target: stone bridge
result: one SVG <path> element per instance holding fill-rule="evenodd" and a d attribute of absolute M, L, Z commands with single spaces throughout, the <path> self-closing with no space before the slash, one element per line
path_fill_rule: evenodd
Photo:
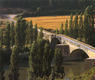
<path fill-rule="evenodd" d="M 77 40 L 64 35 L 51 33 L 47 31 L 44 30 L 43 32 L 44 36 L 44 39 L 48 39 L 53 45 L 53 42 L 57 42 L 57 44 L 61 44 L 61 46 L 64 45 L 62 46 L 67 46 L 65 45 L 69 46 L 68 50 L 66 51 L 68 51 L 70 55 L 75 54 L 73 55 L 78 54 L 77 56 L 78 58 L 78 55 L 82 55 L 81 56 L 85 54 L 86 56 L 86 58 L 95 59 L 95 48 L 89 45 L 84 43 Z"/>

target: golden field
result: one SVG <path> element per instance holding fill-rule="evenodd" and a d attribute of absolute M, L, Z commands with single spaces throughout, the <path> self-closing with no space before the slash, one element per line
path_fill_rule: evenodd
<path fill-rule="evenodd" d="M 70 19 L 70 16 L 45 16 L 41 17 L 29 17 L 25 18 L 25 20 L 30 21 L 32 20 L 34 26 L 36 24 L 39 26 L 37 27 L 42 27 L 46 29 L 53 29 L 54 30 L 59 29 L 61 24 L 65 25 L 65 21 Z"/>
<path fill-rule="evenodd" d="M 36 24 L 39 26 L 37 27 L 42 27 L 46 29 L 51 29 L 55 30 L 60 28 L 61 24 L 63 24 L 63 28 L 64 28 L 66 20 L 68 20 L 68 24 L 69 23 L 70 17 L 70 15 L 65 15 L 67 16 L 49 16 L 35 17 L 29 17 L 25 18 L 25 20 L 30 21 L 32 20 L 34 26 Z M 75 17 L 76 16 L 73 16 L 73 21 Z M 78 18 L 80 17 L 79 15 Z"/>

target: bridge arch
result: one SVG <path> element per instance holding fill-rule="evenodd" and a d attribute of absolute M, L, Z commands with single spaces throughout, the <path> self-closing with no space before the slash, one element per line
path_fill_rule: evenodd
<path fill-rule="evenodd" d="M 57 44 L 61 44 L 61 41 L 57 38 L 55 37 L 51 39 L 51 47 L 54 48 L 55 48 Z"/>
<path fill-rule="evenodd" d="M 89 58 L 88 54 L 84 51 L 81 49 L 76 49 L 72 51 L 70 55 L 70 56 L 79 60 L 83 60 L 87 58 Z"/>

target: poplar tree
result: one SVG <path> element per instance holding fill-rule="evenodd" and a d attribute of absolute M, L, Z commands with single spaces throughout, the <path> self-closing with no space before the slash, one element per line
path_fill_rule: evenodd
<path fill-rule="evenodd" d="M 59 32 L 57 28 L 56 30 L 56 34 L 60 33 Z"/>
<path fill-rule="evenodd" d="M 28 76 L 28 80 L 34 80 L 34 78 L 36 75 L 37 70 L 36 69 L 38 68 L 37 63 L 37 59 L 36 61 L 37 57 L 37 45 L 35 41 L 33 41 L 30 51 L 29 60 L 29 65 Z"/>
<path fill-rule="evenodd" d="M 85 37 L 84 35 L 85 41 L 87 43 L 89 43 L 88 39 L 89 41 L 88 37 L 89 38 L 91 33 L 90 32 L 91 28 L 90 23 L 92 22 L 89 22 L 89 16 L 90 18 L 89 10 L 89 6 L 85 9 L 84 16 L 84 33 Z"/>
<path fill-rule="evenodd" d="M 60 48 L 56 48 L 55 50 L 54 59 L 55 70 L 56 72 L 60 72 L 62 69 L 62 63 L 63 61 L 62 52 Z"/>
<path fill-rule="evenodd" d="M 25 45 L 25 39 L 26 35 L 24 34 L 26 34 L 25 30 L 26 32 L 26 28 L 27 24 L 26 26 L 26 21 L 20 17 L 20 19 L 19 17 L 16 24 L 15 33 L 15 45 L 19 47 L 20 49 L 24 47 Z"/>
<path fill-rule="evenodd" d="M 71 13 L 69 24 L 69 36 L 71 36 L 72 38 L 73 34 L 73 15 Z"/>
<path fill-rule="evenodd" d="M 20 39 L 20 24 L 21 20 L 22 19 L 18 18 L 15 29 L 15 46 L 16 44 L 19 48 L 20 46 L 20 42 L 21 44 Z"/>
<path fill-rule="evenodd" d="M 26 42 L 27 44 L 31 44 L 33 41 L 33 25 L 31 20 L 28 24 L 27 28 L 26 29 Z"/>
<path fill-rule="evenodd" d="M 68 35 L 68 20 L 66 20 L 65 25 L 65 35 Z"/>
<path fill-rule="evenodd" d="M 0 80 L 5 80 L 4 73 L 4 64 L 3 60 L 4 60 L 3 54 L 3 50 L 4 49 L 0 48 Z"/>
<path fill-rule="evenodd" d="M 15 43 L 15 36 L 14 38 L 15 34 L 14 26 L 15 28 L 14 23 L 14 22 L 11 23 L 10 32 L 10 39 L 11 37 L 10 43 L 12 47 Z"/>
<path fill-rule="evenodd" d="M 88 6 L 85 10 L 84 15 L 84 22 L 85 36 L 85 42 L 94 46 L 95 46 L 95 39 L 94 34 L 95 34 L 94 21 L 94 17 L 93 19 L 94 14 L 92 6 Z"/>
<path fill-rule="evenodd" d="M 60 34 L 64 34 L 63 25 L 64 24 L 61 24 L 59 32 Z"/>
<path fill-rule="evenodd" d="M 78 36 L 81 41 L 82 40 L 84 36 L 84 32 L 83 23 L 83 16 L 81 12 L 79 19 L 79 23 L 78 27 L 79 25 Z"/>
<path fill-rule="evenodd" d="M 40 33 L 39 31 L 38 39 L 43 39 L 43 30 L 44 29 L 40 28 Z"/>
<path fill-rule="evenodd" d="M 18 62 L 19 58 L 18 60 L 19 50 L 19 49 L 16 45 L 15 47 L 13 47 L 11 56 L 10 61 L 10 67 L 9 80 L 18 80 L 19 74 Z"/>
<path fill-rule="evenodd" d="M 0 29 L 0 48 L 4 47 L 3 46 L 3 31 L 4 30 Z"/>
<path fill-rule="evenodd" d="M 38 32 L 37 24 L 36 24 L 33 32 L 34 36 L 33 34 L 34 40 L 37 40 Z"/>
<path fill-rule="evenodd" d="M 76 40 L 78 37 L 78 15 L 76 15 L 74 21 L 73 32 L 73 36 Z"/>
<path fill-rule="evenodd" d="M 44 75 L 48 75 L 51 68 L 51 60 L 50 56 L 51 58 L 50 47 L 49 43 L 46 42 L 44 46 L 43 59 L 43 73 Z"/>
<path fill-rule="evenodd" d="M 8 26 L 6 28 L 4 40 L 4 43 L 7 49 L 11 48 L 10 47 L 10 23 L 8 21 L 6 26 Z"/>

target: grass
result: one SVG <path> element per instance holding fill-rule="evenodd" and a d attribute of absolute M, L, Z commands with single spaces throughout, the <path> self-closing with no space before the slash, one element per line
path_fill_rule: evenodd
<path fill-rule="evenodd" d="M 72 80 L 95 80 L 95 67 L 85 73 L 79 76 L 75 77 L 74 76 Z"/>

